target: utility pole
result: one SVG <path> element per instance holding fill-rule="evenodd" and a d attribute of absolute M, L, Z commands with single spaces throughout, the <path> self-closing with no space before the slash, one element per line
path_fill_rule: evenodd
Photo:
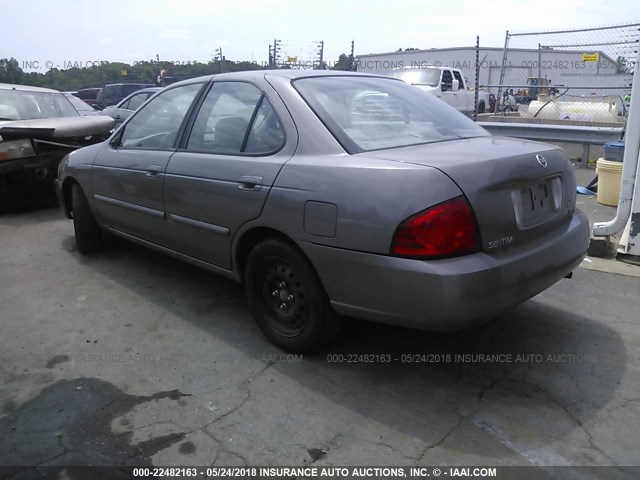
<path fill-rule="evenodd" d="M 281 49 L 281 40 L 275 39 L 274 38 L 273 48 L 272 46 L 273 67 L 277 69 L 277 67 L 279 52 Z"/>
<path fill-rule="evenodd" d="M 349 58 L 349 70 L 351 71 L 355 71 L 354 52 L 354 40 L 352 40 L 351 43 L 351 52 Z"/>
<path fill-rule="evenodd" d="M 315 41 L 311 43 L 313 43 L 320 48 L 315 52 L 318 54 L 319 58 L 319 65 L 314 69 L 324 69 L 323 61 L 324 41 Z"/>
<path fill-rule="evenodd" d="M 224 59 L 222 51 L 222 47 L 219 47 L 219 48 L 215 50 L 215 58 L 218 60 L 220 68 L 220 73 L 224 73 L 225 70 Z"/>

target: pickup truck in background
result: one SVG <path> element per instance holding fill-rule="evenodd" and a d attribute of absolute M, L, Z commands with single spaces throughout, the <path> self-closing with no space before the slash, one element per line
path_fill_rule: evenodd
<path fill-rule="evenodd" d="M 402 80 L 435 96 L 465 114 L 474 114 L 475 92 L 469 88 L 460 70 L 455 68 L 434 66 L 423 68 L 410 68 L 391 71 L 388 75 Z M 484 113 L 490 110 L 490 94 L 486 92 L 478 92 L 478 106 L 477 113 Z"/>

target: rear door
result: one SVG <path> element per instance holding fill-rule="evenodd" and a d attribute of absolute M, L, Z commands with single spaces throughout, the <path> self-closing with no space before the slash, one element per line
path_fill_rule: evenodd
<path fill-rule="evenodd" d="M 142 109 L 125 125 L 111 145 L 106 145 L 97 155 L 92 172 L 93 191 L 99 210 L 108 226 L 129 234 L 162 245 L 168 244 L 163 201 L 163 187 L 164 173 L 170 157 L 174 152 L 179 130 L 196 96 L 203 87 L 203 83 L 193 83 L 165 91 Z"/>
<path fill-rule="evenodd" d="M 286 109 L 270 86 L 237 81 L 214 82 L 206 96 L 180 149 L 171 158 L 165 175 L 165 205 L 169 229 L 173 238 L 175 249 L 190 256 L 226 269 L 231 269 L 231 243 L 238 228 L 246 222 L 259 216 L 276 177 L 285 162 L 292 156 L 296 143 L 295 127 Z"/>

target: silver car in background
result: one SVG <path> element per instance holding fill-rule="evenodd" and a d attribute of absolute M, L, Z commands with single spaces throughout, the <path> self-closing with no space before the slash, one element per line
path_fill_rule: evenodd
<path fill-rule="evenodd" d="M 224 74 L 189 80 L 169 86 L 136 112 L 107 142 L 70 153 L 60 166 L 57 184 L 62 209 L 73 220 L 78 248 L 83 254 L 100 250 L 107 232 L 164 252 L 244 283 L 249 306 L 263 332 L 278 346 L 293 352 L 315 349 L 336 335 L 344 315 L 432 330 L 457 330 L 480 322 L 536 295 L 569 274 L 582 261 L 588 247 L 589 233 L 587 218 L 575 208 L 576 185 L 568 157 L 559 147 L 529 141 L 494 137 L 443 102 L 397 79 L 350 73 L 277 70 Z"/>
<path fill-rule="evenodd" d="M 162 87 L 150 87 L 138 90 L 130 94 L 116 105 L 106 107 L 98 114 L 112 117 L 115 121 L 117 126 L 124 122 L 136 110 L 153 95 L 162 89 Z"/>

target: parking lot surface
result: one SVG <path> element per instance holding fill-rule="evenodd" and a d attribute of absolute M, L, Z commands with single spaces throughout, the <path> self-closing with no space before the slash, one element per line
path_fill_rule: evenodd
<path fill-rule="evenodd" d="M 517 465 L 537 466 L 529 478 L 546 478 L 548 465 L 639 465 L 640 458 L 640 318 L 637 307 L 640 278 L 577 268 L 572 280 L 563 280 L 549 290 L 482 327 L 452 334 L 421 332 L 348 319 L 344 333 L 328 349 L 313 355 L 289 355 L 269 344 L 252 321 L 240 285 L 165 256 L 122 241 L 115 241 L 104 253 L 86 257 L 76 251 L 72 225 L 55 207 L 0 215 L 0 465 L 114 465 Z M 602 478 L 631 478 L 629 471 L 622 468 L 602 472 Z"/>

